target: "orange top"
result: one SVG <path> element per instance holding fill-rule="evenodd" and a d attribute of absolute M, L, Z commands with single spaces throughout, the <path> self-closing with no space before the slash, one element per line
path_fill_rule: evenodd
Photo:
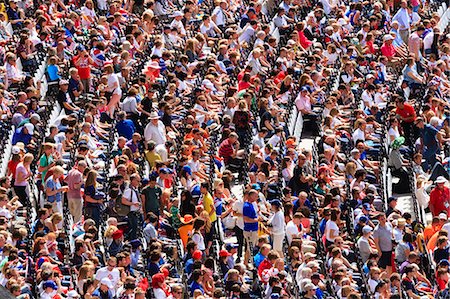
<path fill-rule="evenodd" d="M 183 244 L 184 248 L 186 248 L 187 243 L 189 239 L 189 234 L 193 229 L 193 225 L 191 224 L 187 224 L 180 227 L 179 227 L 178 231 Z"/>

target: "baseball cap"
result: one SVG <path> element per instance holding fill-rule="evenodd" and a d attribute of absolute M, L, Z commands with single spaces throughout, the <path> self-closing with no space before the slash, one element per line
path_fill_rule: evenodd
<path fill-rule="evenodd" d="M 262 190 L 261 189 L 260 185 L 255 183 L 256 184 L 252 184 L 251 188 L 260 191 L 258 190 Z"/>
<path fill-rule="evenodd" d="M 13 146 L 11 151 L 13 155 L 14 154 L 19 154 L 21 150 L 20 149 L 19 147 L 15 146 Z"/>
<path fill-rule="evenodd" d="M 361 216 L 359 219 L 360 222 L 367 223 L 369 219 L 365 216 Z"/>
<path fill-rule="evenodd" d="M 277 207 L 281 207 L 281 201 L 277 199 L 276 199 L 272 201 L 271 200 L 271 205 L 273 205 Z"/>
<path fill-rule="evenodd" d="M 24 126 L 27 130 L 29 134 L 29 135 L 33 135 L 34 131 L 34 128 L 33 124 L 30 123 L 26 123 Z"/>
<path fill-rule="evenodd" d="M 192 255 L 192 258 L 195 260 L 200 260 L 202 257 L 202 252 L 199 250 L 195 250 Z"/>
<path fill-rule="evenodd" d="M 219 253 L 219 257 L 227 257 L 232 255 L 226 250 L 220 250 Z"/>
<path fill-rule="evenodd" d="M 54 281 L 50 280 L 45 282 L 44 281 L 43 287 L 44 289 L 49 288 L 53 288 L 51 289 L 57 290 L 58 288 L 57 284 Z"/>
<path fill-rule="evenodd" d="M 238 245 L 233 243 L 229 243 L 225 245 L 226 250 L 229 251 L 233 249 L 238 248 Z"/>
<path fill-rule="evenodd" d="M 442 220 L 447 220 L 448 218 L 446 214 L 444 213 L 440 213 L 439 215 L 439 219 Z"/>
<path fill-rule="evenodd" d="M 370 204 L 366 203 L 365 203 L 361 206 L 363 206 L 363 208 L 369 211 L 371 211 L 371 207 Z"/>
<path fill-rule="evenodd" d="M 362 232 L 365 234 L 373 231 L 372 227 L 371 227 L 367 225 L 363 227 Z"/>

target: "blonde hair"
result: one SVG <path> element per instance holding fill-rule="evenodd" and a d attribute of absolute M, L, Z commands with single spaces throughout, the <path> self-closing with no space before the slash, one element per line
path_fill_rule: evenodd
<path fill-rule="evenodd" d="M 34 157 L 31 153 L 26 153 L 23 159 L 24 164 L 25 163 L 27 162 L 29 163 L 33 161 Z"/>
<path fill-rule="evenodd" d="M 205 210 L 200 213 L 200 218 L 202 218 L 205 222 L 205 231 L 208 232 L 209 232 L 212 226 L 211 221 L 209 215 L 209 213 Z"/>

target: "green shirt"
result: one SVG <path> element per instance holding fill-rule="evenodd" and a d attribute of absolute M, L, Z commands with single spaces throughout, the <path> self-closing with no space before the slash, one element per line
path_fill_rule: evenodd
<path fill-rule="evenodd" d="M 142 190 L 141 194 L 144 195 L 145 200 L 144 203 L 145 213 L 152 212 L 156 215 L 159 215 L 160 207 L 160 197 L 162 193 L 162 191 L 160 187 L 156 185 L 154 188 L 147 186 Z"/>
<path fill-rule="evenodd" d="M 51 155 L 47 157 L 44 152 L 44 154 L 40 157 L 39 166 L 43 167 L 47 167 L 54 162 L 54 159 L 52 155 Z M 45 177 L 48 170 L 49 169 L 42 171 L 41 178 L 43 183 L 45 183 Z"/>

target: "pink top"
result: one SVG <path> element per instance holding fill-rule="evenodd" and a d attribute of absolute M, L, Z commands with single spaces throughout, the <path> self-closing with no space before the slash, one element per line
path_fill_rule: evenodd
<path fill-rule="evenodd" d="M 16 168 L 15 175 L 15 180 L 14 185 L 17 186 L 27 186 L 28 182 L 26 180 L 22 182 L 20 182 L 18 181 L 18 177 L 19 173 L 22 173 L 24 177 L 25 176 L 28 174 L 28 171 L 23 164 L 24 163 L 19 163 Z"/>
<path fill-rule="evenodd" d="M 303 31 L 299 31 L 298 34 L 299 39 L 301 46 L 305 49 L 309 48 L 311 46 L 312 42 L 305 36 Z"/>

